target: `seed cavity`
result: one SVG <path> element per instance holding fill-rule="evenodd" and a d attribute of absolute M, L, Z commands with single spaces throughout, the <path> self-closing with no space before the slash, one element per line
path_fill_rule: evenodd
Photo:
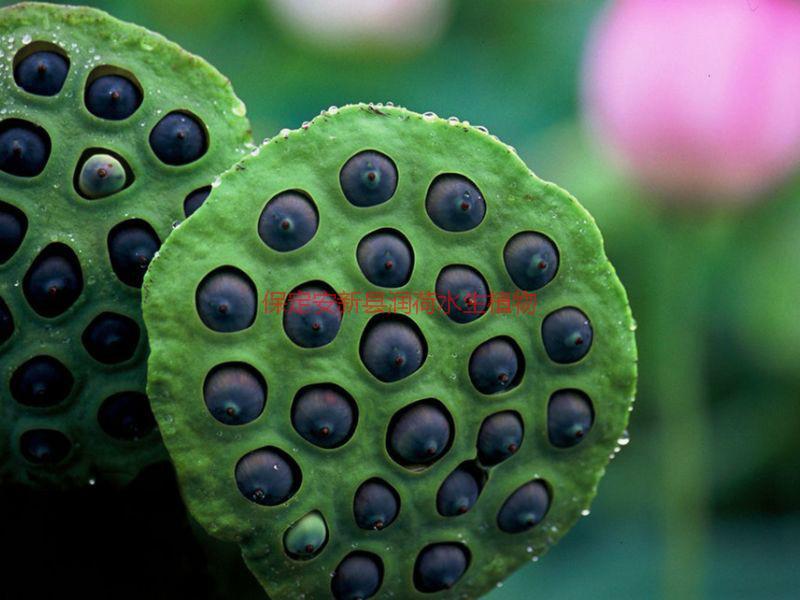
<path fill-rule="evenodd" d="M 248 328 L 255 322 L 257 306 L 256 289 L 250 277 L 241 270 L 231 266 L 225 266 L 216 269 L 204 277 L 196 290 L 196 309 L 201 320 L 211 330 L 223 333 L 230 333 L 240 331 Z"/>
<path fill-rule="evenodd" d="M 486 205 L 483 195 L 474 183 L 465 177 L 457 174 L 443 174 L 435 178 L 428 189 L 425 206 L 428 215 L 436 226 L 446 231 L 453 232 L 462 232 L 476 228 L 484 219 L 486 211 Z"/>
<path fill-rule="evenodd" d="M 369 207 L 387 202 L 394 194 L 397 186 L 398 176 L 397 168 L 393 161 L 386 155 L 374 150 L 368 150 L 356 154 L 347 161 L 340 172 L 340 185 L 347 200 L 352 204 L 359 207 Z"/>
<path fill-rule="evenodd" d="M 23 292 L 31 308 L 42 317 L 53 318 L 65 313 L 79 298 L 83 290 L 83 275 L 77 256 L 68 246 L 60 243 L 53 243 L 46 247 L 35 259 L 23 280 Z"/>
<path fill-rule="evenodd" d="M 252 422 L 261 415 L 264 409 L 267 397 L 267 384 L 262 375 L 253 367 L 245 363 L 237 362 L 220 364 L 211 370 L 205 379 L 203 391 L 205 403 L 209 412 L 216 420 L 227 425 L 242 425 Z"/>
<path fill-rule="evenodd" d="M 582 441 L 591 429 L 594 422 L 594 411 L 590 397 L 580 390 L 572 389 L 565 389 L 555 392 L 551 397 L 548 404 L 548 436 L 551 444 L 559 448 L 568 448 L 576 445 Z"/>
<path fill-rule="evenodd" d="M 303 192 L 295 190 L 280 193 L 269 201 L 260 215 L 258 226 L 258 233 L 264 243 L 269 247 L 279 252 L 288 252 L 299 249 L 305 245 L 314 237 L 319 225 L 319 215 L 313 200 Z"/>
<path fill-rule="evenodd" d="M 342 446 L 352 437 L 356 427 L 358 416 L 357 406 L 353 398 L 342 388 L 330 383 L 307 386 L 298 392 L 293 402 L 291 413 L 292 425 L 299 434 L 310 443 L 322 448 L 330 449 Z"/>
<path fill-rule="evenodd" d="M 139 392 L 133 391 L 124 391 L 112 395 L 105 399 L 98 410 L 97 419 L 102 430 L 111 437 L 125 441 L 135 441 L 143 438 L 156 429 L 156 422 L 151 410 L 147 396 Z"/>

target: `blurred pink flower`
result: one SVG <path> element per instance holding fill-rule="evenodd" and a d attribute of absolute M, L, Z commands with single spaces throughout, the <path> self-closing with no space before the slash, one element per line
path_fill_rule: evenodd
<path fill-rule="evenodd" d="M 793 169 L 800 159 L 800 2 L 793 0 L 620 0 L 612 3 L 597 23 L 587 49 L 584 74 L 584 103 L 589 120 L 600 139 L 637 179 L 677 199 L 750 199 Z"/>

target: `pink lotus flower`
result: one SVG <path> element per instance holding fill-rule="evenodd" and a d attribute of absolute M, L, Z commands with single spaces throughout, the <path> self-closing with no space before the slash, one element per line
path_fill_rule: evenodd
<path fill-rule="evenodd" d="M 800 162 L 800 2 L 793 0 L 620 0 L 612 3 L 595 27 L 585 56 L 584 93 L 586 112 L 596 133 L 637 179 L 676 199 L 751 199 L 791 171 Z"/>

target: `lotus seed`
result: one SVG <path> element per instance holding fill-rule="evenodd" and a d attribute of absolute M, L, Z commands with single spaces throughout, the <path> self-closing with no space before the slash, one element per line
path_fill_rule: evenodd
<path fill-rule="evenodd" d="M 469 564 L 469 555 L 465 547 L 456 543 L 439 543 L 429 545 L 422 550 L 417 557 L 414 569 L 414 585 L 420 591 L 426 593 L 432 593 L 452 588 L 464 574 Z"/>
<path fill-rule="evenodd" d="M 21 211 L 15 207 L 6 203 L 0 202 L 0 265 L 6 262 L 14 255 L 21 245 L 27 231 L 27 219 Z"/>
<path fill-rule="evenodd" d="M 81 194 L 90 199 L 96 199 L 109 196 L 123 189 L 127 181 L 127 175 L 123 166 L 118 159 L 108 154 L 100 153 L 91 156 L 84 162 L 80 170 L 78 181 L 78 187 Z"/>
<path fill-rule="evenodd" d="M 483 221 L 486 211 L 486 203 L 480 191 L 472 181 L 460 175 L 450 174 L 437 176 L 429 188 L 426 199 L 426 210 L 431 220 L 441 229 L 452 232 L 461 232 L 473 229 Z"/>
<path fill-rule="evenodd" d="M 50 51 L 39 51 L 31 54 L 19 61 L 14 69 L 14 79 L 18 86 L 32 94 L 44 96 L 52 96 L 57 94 L 62 88 L 69 69 L 69 61 L 59 53 Z"/>
<path fill-rule="evenodd" d="M 443 268 L 438 277 L 435 286 L 437 299 L 444 313 L 453 321 L 460 324 L 472 322 L 485 314 L 489 303 L 489 295 L 488 286 L 483 276 L 474 269 L 463 265 L 454 265 Z"/>
<path fill-rule="evenodd" d="M 328 533 L 325 521 L 319 512 L 315 511 L 307 514 L 289 528 L 284 535 L 284 547 L 287 554 L 292 558 L 300 560 L 307 560 L 318 554 L 327 542 Z"/>
<path fill-rule="evenodd" d="M 283 316 L 283 325 L 286 334 L 292 342 L 304 348 L 317 348 L 328 344 L 333 341 L 339 331 L 343 317 L 341 301 L 334 291 L 328 285 L 311 283 L 300 286 L 291 292 L 287 300 Z"/>
<path fill-rule="evenodd" d="M 550 495 L 544 482 L 536 480 L 524 484 L 509 496 L 502 506 L 498 514 L 497 522 L 500 529 L 508 533 L 518 533 L 526 531 L 532 528 L 542 521 L 549 509 L 550 503 Z"/>
<path fill-rule="evenodd" d="M 293 403 L 291 417 L 293 426 L 302 437 L 314 445 L 324 448 L 333 448 L 343 445 L 353 434 L 356 423 L 357 415 L 353 399 L 342 389 L 332 385 L 319 385 L 305 388 L 299 392 Z"/>
<path fill-rule="evenodd" d="M 203 279 L 197 289 L 196 298 L 196 306 L 198 314 L 205 325 L 212 330 L 225 333 L 234 332 L 246 329 L 252 325 L 256 316 L 257 303 L 255 286 L 250 278 L 243 272 L 232 267 L 221 267 L 210 273 Z"/>
<path fill-rule="evenodd" d="M 523 425 L 521 419 L 517 413 L 510 411 L 504 411 L 489 416 L 482 423 L 478 436 L 478 455 L 481 463 L 487 466 L 493 466 L 505 460 L 517 452 L 523 441 Z"/>
<path fill-rule="evenodd" d="M 524 232 L 513 236 L 504 249 L 504 262 L 509 275 L 516 286 L 522 290 L 533 291 L 540 289 L 554 278 L 559 266 L 559 255 L 554 243 L 547 237 L 541 234 L 532 232 Z"/>
<path fill-rule="evenodd" d="M 582 441 L 593 425 L 594 413 L 591 401 L 587 395 L 577 390 L 561 390 L 556 392 L 551 396 L 548 406 L 548 436 L 551 443 L 555 446 L 561 448 L 567 448 L 575 445 Z"/>
<path fill-rule="evenodd" d="M 204 127 L 195 117 L 181 112 L 173 112 L 168 114 L 157 123 L 150 134 L 149 140 L 151 148 L 157 157 L 167 165 L 180 166 L 188 164 L 197 160 L 204 155 L 207 150 L 207 140 Z"/>
<path fill-rule="evenodd" d="M 281 504 L 294 495 L 301 483 L 301 474 L 295 462 L 285 453 L 275 448 L 266 447 L 251 452 L 240 459 L 235 468 L 235 477 L 237 485 L 242 495 L 256 504 L 270 506 Z"/>
<path fill-rule="evenodd" d="M 253 421 L 263 412 L 267 395 L 267 386 L 262 376 L 252 366 L 242 363 L 227 363 L 216 367 L 209 373 L 205 381 L 203 391 L 205 403 L 212 416 L 219 421 L 227 425 L 242 425 Z"/>
<path fill-rule="evenodd" d="M 211 186 L 204 186 L 189 193 L 184 200 L 184 213 L 187 218 L 193 214 L 203 204 L 210 194 L 211 190 Z"/>
<path fill-rule="evenodd" d="M 10 338 L 14 331 L 14 322 L 9 308 L 5 301 L 0 296 L 0 345 L 1 345 Z"/>
<path fill-rule="evenodd" d="M 546 352 L 552 361 L 562 364 L 576 362 L 587 354 L 591 346 L 593 337 L 593 331 L 588 317 L 577 308 L 565 307 L 550 313 L 544 320 L 542 324 L 542 337 Z"/>
<path fill-rule="evenodd" d="M 126 361 L 133 357 L 140 340 L 140 329 L 136 322 L 129 317 L 114 313 L 106 312 L 95 318 L 84 331 L 82 337 L 82 342 L 89 355 L 96 360 L 105 364 L 114 364 Z"/>
<path fill-rule="evenodd" d="M 62 244 L 52 244 L 43 250 L 35 260 L 25 276 L 23 282 L 23 292 L 29 304 L 39 315 L 49 318 L 55 317 L 67 311 L 79 297 L 83 288 L 83 278 L 81 268 L 75 255 L 68 247 Z"/>
<path fill-rule="evenodd" d="M 84 99 L 87 109 L 94 115 L 101 118 L 111 120 L 123 120 L 131 116 L 139 107 L 142 101 L 142 94 L 138 86 L 129 79 L 120 75 L 104 75 L 93 80 L 86 89 Z"/>
<path fill-rule="evenodd" d="M 296 191 L 290 191 L 279 194 L 270 200 L 260 215 L 258 226 L 259 235 L 266 245 L 275 250 L 281 252 L 287 252 L 295 250 L 307 244 L 314 236 L 318 228 L 319 218 L 317 210 L 313 202 L 305 195 Z"/>
<path fill-rule="evenodd" d="M 399 315 L 394 315 L 389 317 L 377 316 L 369 322 L 362 336 L 360 346 L 360 354 L 362 361 L 371 374 L 383 382 L 391 382 L 398 381 L 409 376 L 420 368 L 426 357 L 427 350 L 424 338 L 417 325 L 409 318 Z"/>
<path fill-rule="evenodd" d="M 406 284 L 410 278 L 413 265 L 413 252 L 409 243 L 404 236 L 395 231 L 389 230 L 381 230 L 368 235 L 360 241 L 357 250 L 357 259 L 362 272 L 367 279 L 376 286 L 391 288 L 400 287 Z"/>
<path fill-rule="evenodd" d="M 374 596 L 378 591 L 381 585 L 383 576 L 383 566 L 381 560 L 375 555 L 363 552 L 353 552 L 343 559 L 338 565 L 331 581 L 331 590 L 335 600 L 365 600 Z"/>
<path fill-rule="evenodd" d="M 443 406 L 433 401 L 420 401 L 399 411 L 393 418 L 388 431 L 388 445 L 390 453 L 396 461 L 405 466 L 411 467 L 429 464 L 441 457 L 449 448 L 452 438 L 451 421 Z"/>
<path fill-rule="evenodd" d="M 70 452 L 72 444 L 65 434 L 59 431 L 51 429 L 34 429 L 23 432 L 20 438 L 20 450 L 24 458 L 33 464 L 55 464 L 64 460 Z"/>
<path fill-rule="evenodd" d="M 160 240 L 150 225 L 144 221 L 138 220 L 131 220 L 116 225 L 108 235 L 108 248 L 110 261 L 113 269 L 118 278 L 126 285 L 138 288 L 142 286 L 143 277 L 153 257 L 160 247 Z"/>
<path fill-rule="evenodd" d="M 0 123 L 0 170 L 15 176 L 32 177 L 42 173 L 49 158 L 51 148 L 49 136 L 43 129 L 25 121 L 11 120 Z"/>
<path fill-rule="evenodd" d="M 74 384 L 74 379 L 69 370 L 58 360 L 50 356 L 41 355 L 33 358 L 24 363 L 13 372 L 10 383 L 10 391 L 15 400 L 24 405 L 38 407 L 51 407 L 64 401 L 69 395 Z"/>
<path fill-rule="evenodd" d="M 398 175 L 396 166 L 389 157 L 379 152 L 370 150 L 361 152 L 349 159 L 340 172 L 340 182 L 344 195 L 351 204 L 360 207 L 369 207 L 384 203 L 394 195 L 397 185 Z"/>
<path fill-rule="evenodd" d="M 467 463 L 458 467 L 444 480 L 437 493 L 436 503 L 439 514 L 449 517 L 461 515 L 467 513 L 477 501 L 481 487 L 472 467 Z"/>
<path fill-rule="evenodd" d="M 97 416 L 98 422 L 105 433 L 117 439 L 131 441 L 140 439 L 156 429 L 155 419 L 151 411 L 147 396 L 139 392 L 127 391 L 115 394 L 105 399 L 101 405 Z"/>
<path fill-rule="evenodd" d="M 357 524 L 360 528 L 370 530 L 381 530 L 392 524 L 396 518 L 399 511 L 400 502 L 398 493 L 387 483 L 379 479 L 373 479 L 362 484 L 356 492 L 354 500 L 354 516 Z"/>
<path fill-rule="evenodd" d="M 512 388 L 518 383 L 524 370 L 524 361 L 519 347 L 510 338 L 500 337 L 489 340 L 478 346 L 471 356 L 469 363 L 469 375 L 474 386 L 483 394 L 496 394 Z"/>

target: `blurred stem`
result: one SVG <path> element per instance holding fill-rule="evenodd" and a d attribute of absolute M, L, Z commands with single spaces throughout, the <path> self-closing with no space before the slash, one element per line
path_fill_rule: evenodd
<path fill-rule="evenodd" d="M 652 271 L 651 324 L 653 328 L 652 371 L 661 435 L 661 493 L 665 541 L 664 580 L 664 596 L 669 599 L 694 600 L 704 596 L 708 538 L 708 518 L 710 494 L 709 451 L 708 444 L 711 433 L 708 421 L 704 382 L 706 317 L 710 312 L 710 282 L 726 226 L 724 222 L 695 215 L 673 215 L 663 215 L 658 230 L 661 238 L 653 241 Z"/>

